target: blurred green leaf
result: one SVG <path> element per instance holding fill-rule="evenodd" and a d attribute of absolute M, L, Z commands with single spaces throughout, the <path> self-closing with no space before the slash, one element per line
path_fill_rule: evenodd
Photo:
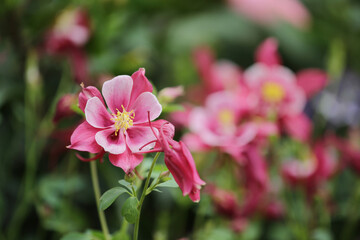
<path fill-rule="evenodd" d="M 100 201 L 100 206 L 99 206 L 101 210 L 105 210 L 106 209 L 122 194 L 127 192 L 127 190 L 123 188 L 119 187 L 115 187 L 107 191 L 101 196 Z"/>
<path fill-rule="evenodd" d="M 333 239 L 330 232 L 328 231 L 330 230 L 324 229 L 318 229 L 314 230 L 312 237 L 313 240 L 331 240 Z"/>
<path fill-rule="evenodd" d="M 75 232 L 77 233 L 72 233 L 66 234 L 63 238 L 62 236 L 61 240 L 89 240 L 88 236 L 86 234 L 82 233 L 79 233 Z"/>

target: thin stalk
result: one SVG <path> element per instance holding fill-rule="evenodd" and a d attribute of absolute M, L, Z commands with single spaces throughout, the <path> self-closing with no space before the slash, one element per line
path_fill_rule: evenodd
<path fill-rule="evenodd" d="M 160 152 L 157 152 L 154 158 L 147 177 L 142 193 L 138 206 L 139 214 L 138 218 L 135 224 L 133 238 L 133 240 L 137 240 L 138 238 L 139 225 L 140 221 L 141 211 L 142 205 L 145 198 L 146 194 L 149 184 L 152 172 L 157 160 L 160 155 Z"/>
<path fill-rule="evenodd" d="M 91 161 L 90 164 L 91 175 L 92 181 L 95 197 L 98 213 L 101 226 L 104 236 L 106 240 L 110 240 L 110 236 L 106 220 L 104 213 L 100 208 L 100 190 L 98 177 L 97 170 L 96 161 Z"/>
<path fill-rule="evenodd" d="M 354 235 L 354 231 L 358 222 L 360 216 L 358 212 L 360 197 L 360 181 L 358 180 L 355 186 L 354 194 L 353 195 L 348 204 L 348 213 L 347 215 L 349 216 L 344 227 L 342 231 L 341 238 L 345 240 L 352 239 L 350 238 Z"/>

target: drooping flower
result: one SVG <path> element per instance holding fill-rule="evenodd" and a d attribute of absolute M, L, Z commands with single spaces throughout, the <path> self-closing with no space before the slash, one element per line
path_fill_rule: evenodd
<path fill-rule="evenodd" d="M 154 135 L 157 139 L 156 144 L 153 149 L 145 152 L 164 152 L 164 161 L 167 167 L 182 191 L 184 196 L 189 195 L 190 199 L 194 202 L 200 202 L 200 190 L 202 185 L 205 185 L 205 183 L 200 177 L 197 171 L 195 163 L 193 158 L 188 148 L 182 141 L 178 142 L 172 139 L 174 132 L 174 127 L 171 123 L 167 122 L 162 122 L 160 120 L 153 123 L 149 123 Z"/>
<path fill-rule="evenodd" d="M 145 76 L 145 69 L 140 69 L 131 76 L 122 75 L 105 82 L 103 86 L 102 91 L 105 101 L 103 101 L 99 92 L 93 87 L 84 88 L 79 97 L 79 105 L 82 110 L 85 104 L 84 110 L 86 119 L 82 124 L 80 124 L 71 137 L 71 144 L 69 148 L 92 153 L 98 153 L 102 151 L 109 153 L 109 159 L 114 166 L 121 167 L 127 174 L 131 171 L 142 161 L 143 157 L 142 152 L 154 147 L 155 143 L 149 144 L 147 143 L 157 140 L 147 123 L 148 119 L 148 111 L 151 121 L 155 119 L 160 115 L 162 108 L 155 96 L 152 93 L 152 86 Z M 106 108 L 105 102 L 109 110 Z M 146 147 L 140 148 L 145 145 Z"/>

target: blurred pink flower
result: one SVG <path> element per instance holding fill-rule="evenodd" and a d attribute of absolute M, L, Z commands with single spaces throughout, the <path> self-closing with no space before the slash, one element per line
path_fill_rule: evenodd
<path fill-rule="evenodd" d="M 350 165 L 354 171 L 355 170 L 359 175 L 360 173 L 360 157 L 359 138 L 360 135 L 359 130 L 355 129 L 351 129 L 348 139 L 342 139 L 331 134 L 328 138 L 329 141 L 337 148 L 340 153 L 341 160 L 348 165 Z"/>
<path fill-rule="evenodd" d="M 153 120 L 159 116 L 162 110 L 161 106 L 152 92 L 152 86 L 145 76 L 145 69 L 140 69 L 131 76 L 122 75 L 105 82 L 103 86 L 102 91 L 105 101 L 111 112 L 109 113 L 104 104 L 104 102 L 97 91 L 92 88 L 84 89 L 81 95 L 79 103 L 81 108 L 86 101 L 85 112 L 86 121 L 79 125 L 71 136 L 71 144 L 69 148 L 92 153 L 98 153 L 102 151 L 109 152 L 109 159 L 113 165 L 120 167 L 127 173 L 133 170 L 143 159 L 142 150 L 147 150 L 154 146 L 154 144 L 148 144 L 156 139 L 147 123 L 148 119 L 148 111 L 150 116 L 150 120 Z M 139 149 L 146 144 L 146 147 Z"/>
<path fill-rule="evenodd" d="M 62 119 L 66 117 L 70 116 L 74 114 L 74 112 L 71 108 L 71 106 L 76 104 L 76 98 L 77 98 L 75 94 L 66 94 L 60 98 L 56 106 L 54 118 L 53 116 L 53 122 L 56 123 L 60 121 Z"/>
<path fill-rule="evenodd" d="M 319 141 L 314 144 L 313 148 L 309 150 L 308 154 L 304 154 L 303 159 L 295 159 L 285 162 L 282 167 L 282 171 L 284 179 L 291 185 L 301 185 L 305 187 L 309 194 L 311 194 L 315 192 L 320 184 L 330 178 L 337 170 L 339 166 L 336 160 L 336 156 L 333 156 L 331 149 L 327 145 L 325 141 Z"/>
<path fill-rule="evenodd" d="M 274 66 L 270 66 L 260 63 L 256 63 L 244 72 L 244 79 L 247 86 L 252 90 L 256 92 L 260 100 L 258 110 L 261 115 L 265 116 L 270 116 L 277 114 L 279 117 L 287 115 L 292 115 L 301 113 L 305 105 L 306 99 L 303 91 L 296 83 L 296 78 L 290 69 L 279 65 Z"/>
<path fill-rule="evenodd" d="M 236 215 L 239 207 L 237 198 L 234 192 L 228 190 L 224 190 L 218 187 L 213 184 L 211 184 L 205 188 L 207 194 L 208 193 L 209 194 L 215 206 L 217 212 L 220 214 L 230 218 L 234 218 Z"/>
<path fill-rule="evenodd" d="M 189 117 L 189 126 L 191 131 L 199 136 L 203 143 L 215 147 L 232 147 L 236 148 L 241 147 L 253 140 L 256 135 L 256 126 L 244 124 L 239 126 L 241 115 L 243 112 L 243 106 L 244 102 L 238 101 L 238 98 L 233 93 L 223 91 L 214 93 L 208 96 L 204 107 L 200 107 L 194 108 Z"/>
<path fill-rule="evenodd" d="M 161 99 L 166 102 L 171 102 L 175 100 L 178 97 L 182 96 L 184 93 L 184 87 L 182 86 L 179 86 L 175 87 L 168 87 L 161 90 L 158 94 L 158 98 Z"/>
<path fill-rule="evenodd" d="M 72 49 L 82 47 L 88 40 L 90 36 L 90 22 L 87 14 L 84 10 L 76 8 L 77 9 L 67 9 L 62 12 L 57 18 L 55 23 L 51 29 L 47 33 L 45 39 L 45 48 L 51 53 L 62 53 L 67 51 L 71 51 Z"/>
<path fill-rule="evenodd" d="M 89 80 L 87 57 L 82 47 L 86 44 L 90 36 L 90 20 L 85 10 L 78 8 L 73 9 L 66 9 L 58 16 L 53 26 L 45 35 L 44 47 L 47 52 L 54 55 L 62 55 L 68 57 L 70 61 L 70 66 L 75 80 L 79 83 L 83 82 L 87 83 Z"/>
<path fill-rule="evenodd" d="M 227 1 L 232 9 L 241 14 L 243 14 L 250 19 L 258 23 L 265 25 L 270 25 L 276 23 L 280 21 L 284 21 L 289 23 L 298 28 L 303 28 L 307 26 L 310 19 L 310 16 L 306 8 L 299 1 L 295 0 L 227 0 Z"/>
<path fill-rule="evenodd" d="M 212 51 L 206 47 L 197 48 L 194 52 L 194 61 L 201 79 L 202 81 L 202 92 L 205 88 L 205 94 L 202 95 L 205 97 L 212 93 L 225 90 L 232 91 L 236 91 L 239 89 L 242 76 L 242 72 L 240 68 L 233 63 L 227 60 L 215 61 Z"/>

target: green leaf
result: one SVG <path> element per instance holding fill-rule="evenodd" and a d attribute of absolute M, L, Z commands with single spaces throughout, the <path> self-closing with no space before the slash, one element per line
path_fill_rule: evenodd
<path fill-rule="evenodd" d="M 130 183 L 127 181 L 123 179 L 124 180 L 119 180 L 119 182 L 118 183 L 129 190 L 131 193 L 131 183 Z"/>
<path fill-rule="evenodd" d="M 157 187 L 166 187 L 175 188 L 179 187 L 175 180 L 174 179 L 170 179 L 172 180 L 169 180 L 165 182 L 158 184 Z"/>
<path fill-rule="evenodd" d="M 75 232 L 67 234 L 60 239 L 62 240 L 88 240 L 88 236 L 86 234 Z"/>
<path fill-rule="evenodd" d="M 115 187 L 107 191 L 101 196 L 100 201 L 100 209 L 103 210 L 107 209 L 116 199 L 117 198 L 122 194 L 126 192 L 127 192 L 127 190 L 123 188 L 119 187 Z"/>
<path fill-rule="evenodd" d="M 125 202 L 123 206 L 122 207 L 121 213 L 129 223 L 135 223 L 139 215 L 138 204 L 138 199 L 135 197 L 129 197 Z"/>

